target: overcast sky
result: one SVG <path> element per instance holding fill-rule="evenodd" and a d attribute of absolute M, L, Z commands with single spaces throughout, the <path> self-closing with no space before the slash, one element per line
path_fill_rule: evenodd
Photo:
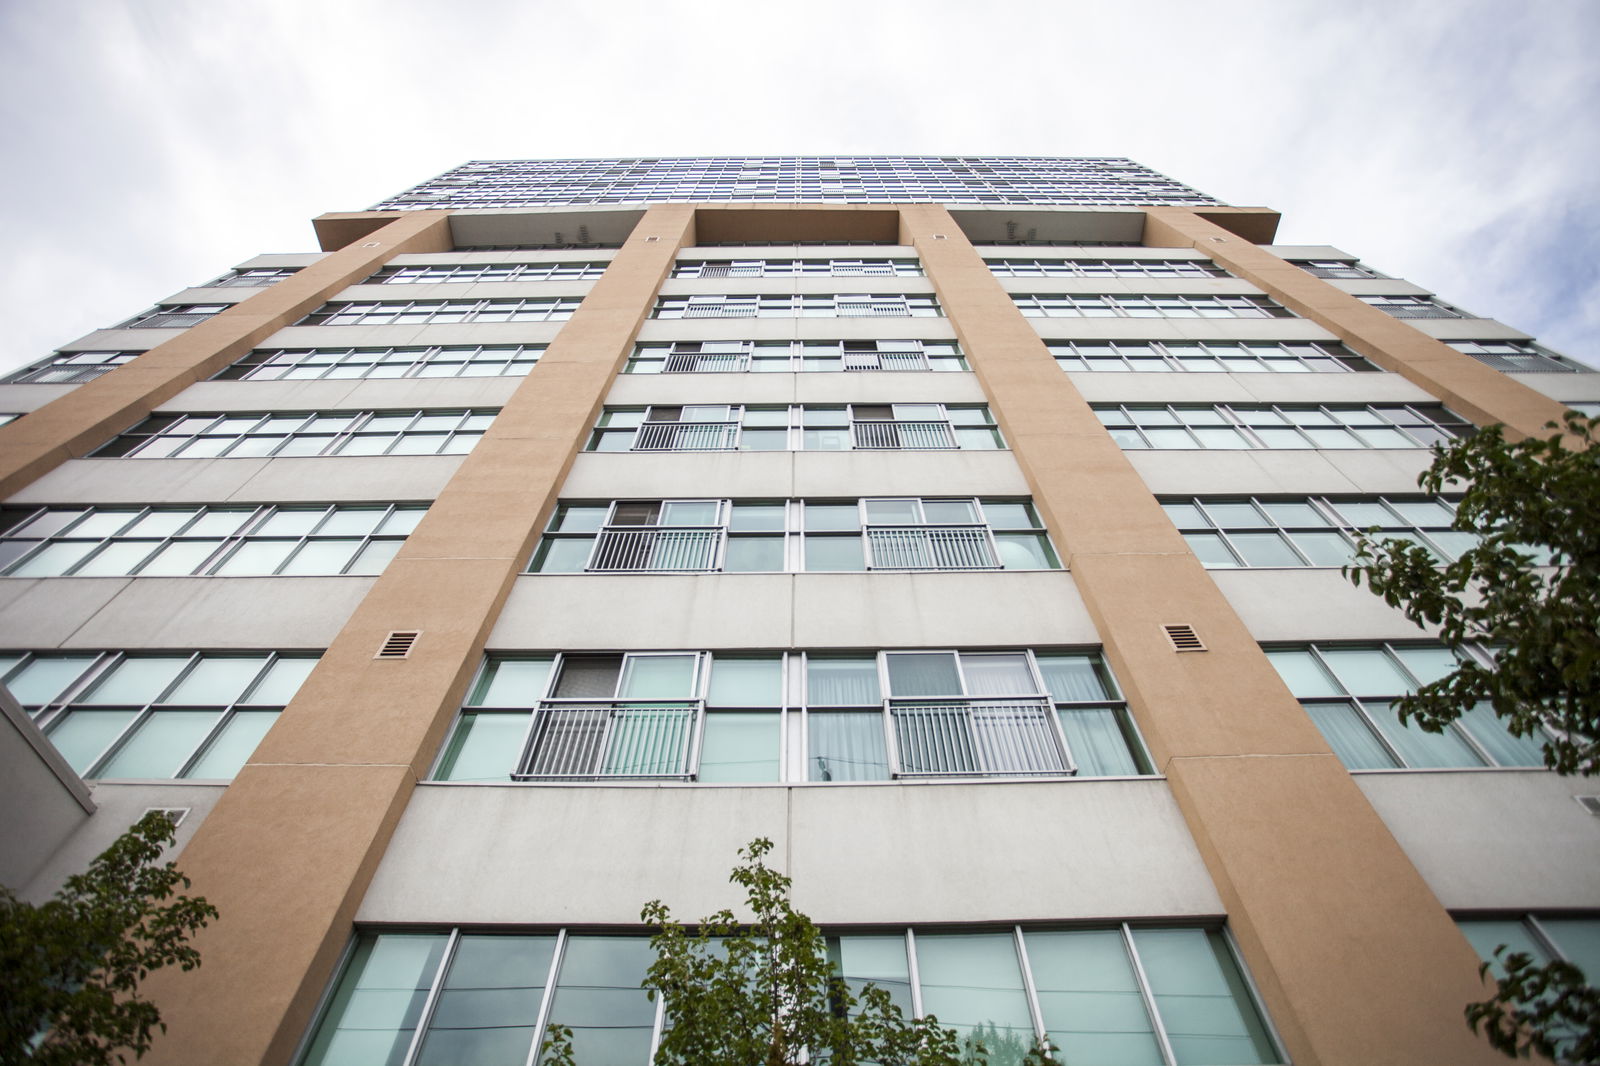
<path fill-rule="evenodd" d="M 1576 357 L 1600 364 L 1600 7 L 1596 0 L 1387 0 L 1103 3 L 912 0 L 685 2 L 674 0 L 457 0 L 0 0 L 0 96 L 9 160 L 0 370 L 24 364 L 257 253 L 314 249 L 309 218 L 326 211 L 359 209 L 468 159 L 703 154 L 1008 154 L 1128 156 L 1232 204 L 1281 210 L 1280 242 L 1334 244 L 1473 311 L 1501 319 Z"/>

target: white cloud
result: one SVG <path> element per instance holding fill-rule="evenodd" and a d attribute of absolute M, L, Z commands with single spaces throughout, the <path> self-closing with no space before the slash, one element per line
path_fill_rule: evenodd
<path fill-rule="evenodd" d="M 311 248 L 310 217 L 364 206 L 469 158 L 844 151 L 1128 155 L 1225 200 L 1283 210 L 1283 240 L 1338 245 L 1469 308 L 1501 318 L 1579 356 L 1595 358 L 1600 299 L 1596 105 L 1600 8 L 1566 0 L 1460 0 L 1446 8 L 1416 0 L 1347 0 L 1339 5 L 1151 2 L 1135 5 L 1065 2 L 691 3 L 668 0 L 574 3 L 485 0 L 446 7 L 426 0 L 105 0 L 90 4 L 14 0 L 0 11 L 0 79 L 12 178 L 5 208 L 12 252 L 0 270 L 1 368 L 21 364 L 257 253 Z"/>

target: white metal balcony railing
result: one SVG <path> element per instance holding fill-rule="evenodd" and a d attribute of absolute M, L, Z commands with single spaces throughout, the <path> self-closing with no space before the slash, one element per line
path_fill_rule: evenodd
<path fill-rule="evenodd" d="M 923 450 L 954 449 L 958 447 L 952 428 L 948 422 L 933 421 L 859 420 L 852 422 L 852 444 L 855 449 Z"/>
<path fill-rule="evenodd" d="M 1023 697 L 1012 699 L 925 700 L 890 700 L 889 707 L 895 749 L 893 771 L 896 776 L 925 776 L 1062 775 L 1076 772 L 1068 755 L 1050 701 Z"/>
<path fill-rule="evenodd" d="M 965 570 L 1000 569 L 1000 562 L 984 527 L 962 526 L 879 527 L 867 528 L 868 568 L 878 570 Z"/>
<path fill-rule="evenodd" d="M 541 704 L 515 779 L 686 778 L 691 776 L 693 742 L 702 705 L 699 701 L 650 701 L 585 700 L 579 701 L 546 701 Z"/>
<path fill-rule="evenodd" d="M 662 423 L 644 423 L 637 428 L 631 450 L 636 451 L 677 451 L 732 450 L 738 447 L 739 422 L 666 422 Z"/>
<path fill-rule="evenodd" d="M 678 528 L 645 527 L 637 529 L 606 529 L 599 534 L 587 570 L 592 571 L 709 571 L 715 567 L 722 534 L 720 527 Z"/>
<path fill-rule="evenodd" d="M 668 355 L 664 362 L 663 373 L 708 373 L 744 371 L 747 367 L 749 358 L 748 353 L 674 353 Z"/>
<path fill-rule="evenodd" d="M 1377 307 L 1394 317 L 1404 319 L 1452 319 L 1464 316 L 1448 308 L 1419 304 L 1378 304 Z"/>
<path fill-rule="evenodd" d="M 928 370 L 930 366 L 925 353 L 918 351 L 895 351 L 855 352 L 845 351 L 842 356 L 843 369 L 847 371 L 875 370 L 896 371 Z"/>

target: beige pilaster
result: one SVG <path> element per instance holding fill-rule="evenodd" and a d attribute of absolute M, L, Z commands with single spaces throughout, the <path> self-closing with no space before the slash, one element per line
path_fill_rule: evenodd
<path fill-rule="evenodd" d="M 1373 809 L 1280 680 L 1257 644 L 1076 389 L 944 208 L 918 205 L 901 208 L 902 243 L 914 244 L 1101 635 L 1107 657 L 1125 686 L 1130 707 L 1208 865 L 1265 1004 L 1298 1066 L 1409 1066 L 1500 1061 L 1462 1022 L 1462 1006 L 1481 995 L 1474 953 Z M 1209 650 L 1184 654 L 1173 650 L 1162 625 L 1191 623 Z"/>
<path fill-rule="evenodd" d="M 183 868 L 222 915 L 196 942 L 205 962 L 201 970 L 151 983 L 170 1030 L 151 1055 L 157 1065 L 286 1064 L 349 937 L 354 913 L 415 783 L 426 772 L 470 680 L 496 616 L 557 499 L 557 493 L 680 245 L 693 238 L 693 207 L 652 207 L 428 512 L 183 853 Z M 408 659 L 374 660 L 381 642 L 392 631 L 421 631 Z"/>
<path fill-rule="evenodd" d="M 1253 284 L 1287 308 L 1335 333 L 1346 345 L 1382 368 L 1396 373 L 1434 395 L 1453 410 L 1480 425 L 1503 423 L 1511 439 L 1549 435 L 1543 426 L 1561 418 L 1566 407 L 1400 320 L 1185 208 L 1157 207 L 1148 210 L 1143 243 L 1148 246 L 1193 248 L 1203 252 L 1230 273 Z"/>

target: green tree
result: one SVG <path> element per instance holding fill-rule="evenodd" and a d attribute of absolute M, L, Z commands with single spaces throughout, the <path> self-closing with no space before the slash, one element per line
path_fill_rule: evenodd
<path fill-rule="evenodd" d="M 1465 485 L 1452 528 L 1476 535 L 1477 544 L 1446 565 L 1413 541 L 1362 536 L 1347 575 L 1357 586 L 1363 584 L 1418 625 L 1438 626 L 1440 640 L 1458 654 L 1456 671 L 1395 702 L 1401 720 L 1415 719 L 1425 731 L 1438 732 L 1474 706 L 1489 705 L 1513 734 L 1541 740 L 1547 766 L 1561 774 L 1600 773 L 1600 531 L 1594 522 L 1600 513 L 1600 420 L 1569 411 L 1563 423 L 1548 423 L 1550 435 L 1509 442 L 1500 426 L 1489 426 L 1466 438 L 1436 446 L 1434 462 L 1418 481 L 1425 492 L 1440 493 Z M 1510 1058 L 1535 1052 L 1573 1062 L 1600 1063 L 1600 994 L 1577 967 L 1559 958 L 1539 967 L 1525 952 L 1506 956 L 1494 996 L 1466 1007 L 1468 1023 Z M 1495 666 L 1488 669 L 1462 651 L 1468 642 L 1489 647 Z"/>
<path fill-rule="evenodd" d="M 124 1050 L 139 1058 L 150 1048 L 154 1030 L 166 1030 L 156 1005 L 138 996 L 138 985 L 151 971 L 174 964 L 187 971 L 200 965 L 199 953 L 186 940 L 218 913 L 203 897 L 172 896 L 190 883 L 170 862 L 157 866 L 164 847 L 174 841 L 174 824 L 166 814 L 152 810 L 93 861 L 86 872 L 69 878 L 55 898 L 37 906 L 18 900 L 10 890 L 0 886 L 0 1064 L 50 1064 L 54 1066 L 102 1066 L 127 1060 Z"/>
<path fill-rule="evenodd" d="M 1600 450 L 1594 447 L 1600 420 L 1569 411 L 1564 432 L 1509 443 L 1498 425 L 1435 449 L 1435 461 L 1418 480 L 1425 492 L 1439 493 L 1465 482 L 1452 528 L 1477 535 L 1478 543 L 1444 566 L 1424 547 L 1407 540 L 1360 537 L 1358 554 L 1345 573 L 1420 625 L 1438 626 L 1440 641 L 1458 652 L 1458 669 L 1396 702 L 1401 720 L 1416 719 L 1425 730 L 1438 732 L 1474 705 L 1488 704 L 1514 734 L 1542 739 L 1546 764 L 1560 773 L 1590 775 L 1600 772 L 1600 531 Z M 1497 659 L 1492 670 L 1458 651 L 1468 642 L 1489 646 Z"/>
<path fill-rule="evenodd" d="M 791 1066 L 809 1061 L 848 1066 L 871 1062 L 885 1066 L 989 1066 L 990 1057 L 979 1044 L 965 1046 L 955 1030 L 940 1026 L 934 1016 L 907 1020 L 884 988 L 868 984 L 857 995 L 830 964 L 825 936 L 810 918 L 794 909 L 789 898 L 791 879 L 764 864 L 773 844 L 758 838 L 741 850 L 729 880 L 743 887 L 753 922 L 743 923 L 727 908 L 702 920 L 693 931 L 674 921 L 667 907 L 658 900 L 646 905 L 640 918 L 659 930 L 651 937 L 656 959 L 647 972 L 646 987 L 665 998 L 665 1026 L 655 1066 Z M 552 1024 L 541 1061 L 548 1066 L 575 1066 L 569 1029 Z M 1042 1066 L 1050 1060 L 1042 1047 L 1035 1047 L 1022 1061 L 1024 1066 Z M 1011 1066 L 1017 1058 L 995 1059 L 992 1066 Z"/>

